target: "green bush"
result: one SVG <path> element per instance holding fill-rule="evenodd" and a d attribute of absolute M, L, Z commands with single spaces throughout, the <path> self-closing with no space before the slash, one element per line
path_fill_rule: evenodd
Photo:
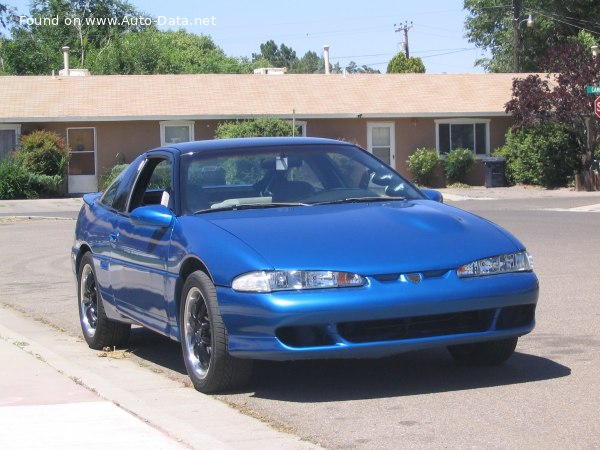
<path fill-rule="evenodd" d="M 543 124 L 515 131 L 509 131 L 506 136 L 506 144 L 495 152 L 494 156 L 502 156 L 507 158 L 506 171 L 507 181 L 512 184 L 518 183 L 539 185 L 549 188 L 553 188 L 568 185 L 574 173 L 581 169 L 581 157 L 575 134 L 572 130 L 562 124 Z"/>
<path fill-rule="evenodd" d="M 36 198 L 37 196 L 35 192 L 31 190 L 29 179 L 30 179 L 30 173 L 20 164 L 11 157 L 6 157 L 0 161 L 0 199 L 4 200 L 9 199 Z"/>
<path fill-rule="evenodd" d="M 51 197 L 60 194 L 63 186 L 63 177 L 58 175 L 45 175 L 32 173 L 27 170 L 20 161 L 10 157 L 8 157 L 0 161 L 0 199 L 21 199 L 26 198 L 30 199 L 42 197 Z"/>
<path fill-rule="evenodd" d="M 102 178 L 100 182 L 100 190 L 106 190 L 109 186 L 119 174 L 127 168 L 129 164 L 118 164 L 107 170 L 105 174 Z"/>
<path fill-rule="evenodd" d="M 215 132 L 215 137 L 219 139 L 245 137 L 289 136 L 298 135 L 295 131 L 291 121 L 274 118 L 261 117 L 253 120 L 220 123 Z"/>
<path fill-rule="evenodd" d="M 50 176 L 64 176 L 65 174 L 69 156 L 68 149 L 63 140 L 57 133 L 43 130 L 38 130 L 23 136 L 20 141 L 20 146 L 15 159 L 31 173 Z"/>
<path fill-rule="evenodd" d="M 408 168 L 413 175 L 416 182 L 422 185 L 427 185 L 430 177 L 439 159 L 437 151 L 434 149 L 419 148 L 414 153 L 410 155 L 407 161 Z"/>
<path fill-rule="evenodd" d="M 28 183 L 31 191 L 35 192 L 36 196 L 45 197 L 54 197 L 64 193 L 62 192 L 64 177 L 59 175 L 52 175 L 35 174 L 29 173 Z"/>
<path fill-rule="evenodd" d="M 473 153 L 471 150 L 464 148 L 459 148 L 453 150 L 447 154 L 445 161 L 445 175 L 447 180 L 451 182 L 457 182 L 466 183 L 466 177 L 471 168 L 474 163 L 474 158 Z"/>

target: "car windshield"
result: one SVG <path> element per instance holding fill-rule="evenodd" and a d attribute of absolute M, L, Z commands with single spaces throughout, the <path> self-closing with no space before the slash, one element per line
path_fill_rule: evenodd
<path fill-rule="evenodd" d="M 182 156 L 181 178 L 183 214 L 203 213 L 228 209 L 266 208 L 281 206 L 304 206 L 334 203 L 384 201 L 425 198 L 413 186 L 388 166 L 365 151 L 353 145 L 289 145 L 276 147 L 229 149 L 223 151 L 190 153 Z"/>

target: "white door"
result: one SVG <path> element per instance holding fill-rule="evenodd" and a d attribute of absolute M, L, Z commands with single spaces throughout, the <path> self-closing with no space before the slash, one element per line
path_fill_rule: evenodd
<path fill-rule="evenodd" d="M 96 169 L 96 139 L 95 128 L 89 127 L 83 127 L 79 128 L 67 128 L 67 141 L 70 151 L 70 155 L 68 171 L 68 193 L 83 193 L 94 192 L 98 190 L 98 183 Z"/>
<path fill-rule="evenodd" d="M 395 168 L 395 128 L 393 122 L 368 122 L 368 146 L 367 150 L 391 167 Z"/>

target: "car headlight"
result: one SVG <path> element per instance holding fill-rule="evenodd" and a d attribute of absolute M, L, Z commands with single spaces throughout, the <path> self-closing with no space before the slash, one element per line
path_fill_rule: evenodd
<path fill-rule="evenodd" d="M 490 275 L 513 272 L 529 271 L 533 271 L 533 261 L 528 252 L 524 251 L 515 253 L 505 254 L 493 257 L 486 258 L 474 261 L 459 267 L 457 270 L 457 275 L 462 278 L 482 276 Z"/>
<path fill-rule="evenodd" d="M 312 271 L 295 270 L 291 271 L 259 271 L 247 273 L 239 276 L 234 279 L 232 284 L 232 288 L 237 291 L 246 292 L 257 292 L 266 293 L 275 291 L 309 289 L 329 288 L 344 287 L 359 287 L 365 285 L 365 278 L 359 275 L 345 272 L 327 271 Z"/>

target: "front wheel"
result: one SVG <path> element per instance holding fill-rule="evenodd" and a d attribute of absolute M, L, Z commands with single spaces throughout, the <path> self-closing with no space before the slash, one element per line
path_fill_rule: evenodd
<path fill-rule="evenodd" d="M 228 335 L 221 316 L 216 296 L 215 288 L 209 277 L 203 271 L 196 271 L 189 276 L 183 286 L 180 310 L 180 325 L 182 352 L 188 374 L 194 386 L 198 391 L 206 393 L 233 389 L 239 387 L 248 382 L 252 371 L 252 361 L 234 358 L 228 353 Z"/>
<path fill-rule="evenodd" d="M 126 345 L 130 334 L 131 325 L 111 320 L 106 316 L 95 272 L 92 255 L 88 252 L 82 257 L 78 272 L 78 301 L 80 321 L 81 326 L 84 337 L 90 348 L 98 350 L 108 347 L 121 347 Z"/>
<path fill-rule="evenodd" d="M 469 365 L 489 366 L 501 364 L 509 358 L 514 352 L 518 341 L 518 337 L 508 339 L 450 346 L 448 348 L 450 355 L 458 362 L 462 364 Z"/>

